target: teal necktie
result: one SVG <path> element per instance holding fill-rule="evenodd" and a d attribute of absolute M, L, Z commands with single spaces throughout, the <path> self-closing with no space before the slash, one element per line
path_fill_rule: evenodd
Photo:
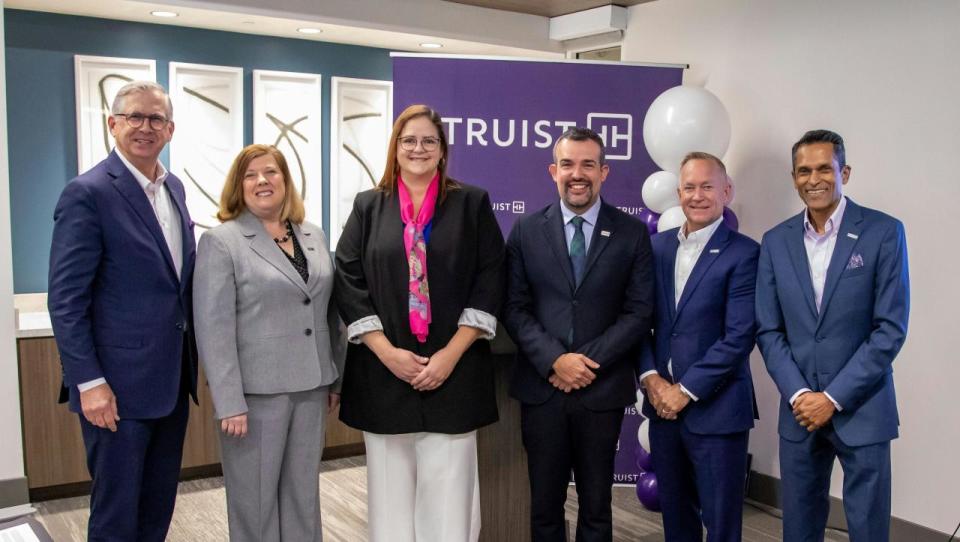
<path fill-rule="evenodd" d="M 570 221 L 574 226 L 575 230 L 569 249 L 569 255 L 575 279 L 576 286 L 579 286 L 583 277 L 584 269 L 586 261 L 585 236 L 583 230 L 584 219 L 580 216 L 575 216 Z"/>

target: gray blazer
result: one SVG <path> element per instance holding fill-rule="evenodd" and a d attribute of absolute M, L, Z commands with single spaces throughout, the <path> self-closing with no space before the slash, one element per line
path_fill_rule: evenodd
<path fill-rule="evenodd" d="M 220 419 L 248 412 L 244 394 L 270 394 L 302 391 L 330 385 L 335 392 L 339 389 L 345 350 L 345 336 L 331 297 L 333 285 L 333 265 L 324 234 L 320 228 L 307 222 L 293 228 L 307 261 L 310 276 L 306 284 L 257 218 L 246 210 L 238 217 L 204 233 L 199 242 L 193 292 L 195 325 L 200 359 L 207 377 L 217 415 Z"/>

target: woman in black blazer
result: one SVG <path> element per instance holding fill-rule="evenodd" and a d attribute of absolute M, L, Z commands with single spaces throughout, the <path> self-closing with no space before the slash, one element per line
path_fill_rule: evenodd
<path fill-rule="evenodd" d="M 392 129 L 384 174 L 377 188 L 359 194 L 338 244 L 335 296 L 350 339 L 342 391 L 341 419 L 350 426 L 363 430 L 367 449 L 369 533 L 372 542 L 476 541 L 479 535 L 480 520 L 475 429 L 497 421 L 493 371 L 488 342 L 494 335 L 504 287 L 504 242 L 486 191 L 446 177 L 447 143 L 439 115 L 427 106 L 414 105 L 401 112 Z"/>

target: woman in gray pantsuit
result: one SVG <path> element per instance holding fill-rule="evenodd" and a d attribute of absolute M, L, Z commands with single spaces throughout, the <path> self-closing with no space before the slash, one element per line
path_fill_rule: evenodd
<path fill-rule="evenodd" d="M 194 283 L 194 314 L 200 358 L 208 380 L 221 430 L 221 445 L 231 541 L 321 541 L 318 477 L 325 429 L 324 415 L 338 404 L 344 345 L 332 298 L 333 266 L 323 231 L 304 220 L 304 206 L 293 185 L 285 158 L 275 147 L 251 145 L 243 149 L 233 163 L 224 187 L 217 217 L 223 224 L 204 233 L 199 243 Z"/>

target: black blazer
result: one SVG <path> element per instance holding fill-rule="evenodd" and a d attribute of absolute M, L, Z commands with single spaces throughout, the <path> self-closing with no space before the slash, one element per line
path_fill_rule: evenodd
<path fill-rule="evenodd" d="M 408 310 L 408 266 L 404 248 L 398 194 L 372 190 L 359 193 L 336 249 L 335 298 L 343 320 L 348 325 L 368 316 L 379 316 L 386 336 L 394 346 L 428 356 L 445 346 L 458 329 L 458 322 L 464 308 L 473 308 L 497 317 L 500 311 L 504 287 L 503 240 L 486 191 L 459 182 L 456 189 L 447 190 L 445 200 L 436 206 L 427 247 L 427 264 L 432 316 L 427 342 L 421 345 L 410 332 Z M 445 383 L 435 390 L 419 392 L 393 375 L 364 344 L 351 344 L 348 348 L 342 391 L 340 419 L 354 428 L 381 434 L 397 434 L 414 432 L 465 433 L 498 420 L 494 391 L 494 379 L 488 340 L 478 340 L 469 348 Z"/>
<path fill-rule="evenodd" d="M 649 235 L 644 224 L 603 202 L 592 237 L 582 282 L 576 289 L 563 228 L 563 220 L 559 201 L 515 223 L 507 244 L 508 296 L 504 311 L 504 324 L 518 347 L 517 361 L 509 394 L 527 404 L 542 404 L 558 391 L 547 381 L 557 356 L 569 352 L 581 353 L 600 364 L 595 382 L 582 389 L 573 391 L 588 409 L 601 410 L 621 408 L 635 402 L 635 381 L 639 344 L 649 334 L 653 303 L 652 255 Z M 568 340 L 571 327 L 574 331 L 572 344 Z"/>

